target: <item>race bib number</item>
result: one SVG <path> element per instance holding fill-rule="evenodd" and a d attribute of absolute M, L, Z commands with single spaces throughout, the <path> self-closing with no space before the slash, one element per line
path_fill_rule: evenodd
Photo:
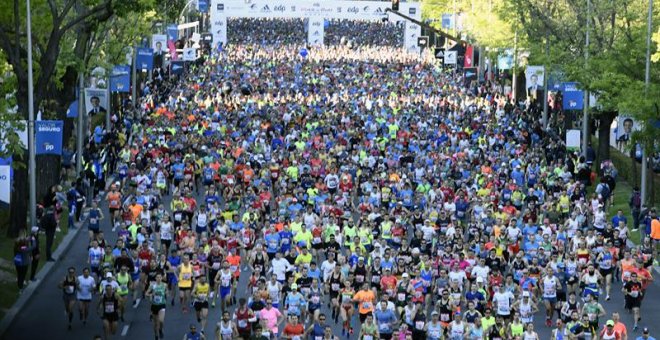
<path fill-rule="evenodd" d="M 105 313 L 113 313 L 115 312 L 115 308 L 114 303 L 110 302 L 106 302 L 105 307 L 104 309 Z"/>

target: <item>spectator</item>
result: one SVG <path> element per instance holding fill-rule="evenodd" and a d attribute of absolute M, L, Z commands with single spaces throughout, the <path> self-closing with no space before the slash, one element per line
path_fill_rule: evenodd
<path fill-rule="evenodd" d="M 30 263 L 31 263 L 31 254 L 32 250 L 31 245 L 29 238 L 25 236 L 25 231 L 21 230 L 18 237 L 15 242 L 14 247 L 14 264 L 16 268 L 17 278 L 17 285 L 20 293 L 22 292 L 24 287 L 26 283 L 25 281 Z"/>
<path fill-rule="evenodd" d="M 636 230 L 639 228 L 640 220 L 641 198 L 641 194 L 638 186 L 634 187 L 628 203 L 630 208 L 631 208 L 631 212 L 633 220 L 632 230 Z"/>

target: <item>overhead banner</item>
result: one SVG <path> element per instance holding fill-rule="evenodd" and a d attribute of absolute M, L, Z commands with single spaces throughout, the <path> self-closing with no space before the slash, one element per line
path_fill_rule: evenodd
<path fill-rule="evenodd" d="M 136 65 L 139 70 L 145 70 L 150 71 L 153 69 L 154 59 L 154 50 L 151 48 L 146 48 L 138 48 L 137 51 L 136 61 Z"/>
<path fill-rule="evenodd" d="M 308 44 L 315 46 L 322 45 L 324 44 L 324 18 L 315 17 L 308 20 Z"/>
<path fill-rule="evenodd" d="M 182 61 L 172 61 L 170 64 L 170 70 L 171 74 L 176 75 L 182 74 L 184 70 L 184 62 Z"/>
<path fill-rule="evenodd" d="M 117 65 L 113 67 L 110 78 L 110 90 L 113 92 L 124 92 L 126 93 L 130 91 L 130 79 L 131 67 L 127 65 Z"/>
<path fill-rule="evenodd" d="M 11 193 L 11 165 L 0 165 L 0 209 L 5 209 L 9 208 Z"/>
<path fill-rule="evenodd" d="M 105 89 L 101 89 L 85 88 L 85 111 L 88 115 L 93 116 L 97 114 L 101 114 L 105 115 L 107 111 L 108 103 L 107 91 Z"/>
<path fill-rule="evenodd" d="M 220 0 L 212 2 L 209 9 L 214 48 L 220 44 L 225 45 L 227 41 L 227 17 L 246 18 L 309 18 L 363 20 L 380 21 L 386 18 L 391 22 L 405 22 L 404 48 L 418 52 L 417 39 L 421 34 L 421 27 L 402 18 L 395 14 L 387 13 L 386 9 L 391 8 L 391 2 L 385 1 L 330 1 L 296 0 Z M 421 21 L 421 4 L 417 2 L 401 2 L 399 12 L 415 19 Z"/>
<path fill-rule="evenodd" d="M 584 98 L 583 91 L 577 87 L 579 83 L 571 82 L 569 83 L 563 83 L 563 90 L 564 88 L 563 97 L 563 110 L 582 110 L 584 105 Z"/>
<path fill-rule="evenodd" d="M 458 52 L 456 51 L 446 51 L 444 54 L 445 58 L 444 63 L 447 65 L 456 65 L 457 63 Z"/>
<path fill-rule="evenodd" d="M 469 68 L 474 66 L 473 57 L 474 59 L 474 50 L 472 45 L 467 45 L 464 60 L 464 66 L 465 68 Z"/>
<path fill-rule="evenodd" d="M 36 143 L 35 151 L 37 155 L 48 154 L 61 155 L 62 151 L 63 121 L 42 121 L 35 121 L 35 145 Z"/>

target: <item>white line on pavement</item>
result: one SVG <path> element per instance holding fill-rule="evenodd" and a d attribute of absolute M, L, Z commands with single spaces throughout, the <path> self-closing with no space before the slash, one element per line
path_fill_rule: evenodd
<path fill-rule="evenodd" d="M 130 326 L 129 325 L 125 325 L 122 330 L 121 335 L 123 337 L 125 337 L 127 334 Z"/>

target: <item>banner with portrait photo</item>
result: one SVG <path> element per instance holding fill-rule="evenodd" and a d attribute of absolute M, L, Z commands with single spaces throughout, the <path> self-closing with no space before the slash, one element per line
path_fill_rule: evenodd
<path fill-rule="evenodd" d="M 37 155 L 47 154 L 62 155 L 62 150 L 63 126 L 63 121 L 43 121 L 35 121 L 35 145 L 36 143 L 35 151 Z"/>
<path fill-rule="evenodd" d="M 165 56 L 167 53 L 167 36 L 162 34 L 153 34 L 152 37 L 151 46 L 153 50 L 153 68 L 162 68 L 165 60 Z"/>
<path fill-rule="evenodd" d="M 632 134 L 636 131 L 640 131 L 641 127 L 632 117 L 624 115 L 619 115 L 616 120 L 615 139 L 617 142 L 617 144 L 623 144 L 624 146 L 632 139 Z"/>
<path fill-rule="evenodd" d="M 85 111 L 88 115 L 93 116 L 97 114 L 101 114 L 105 115 L 107 111 L 108 103 L 107 90 L 101 89 L 85 88 Z"/>
<path fill-rule="evenodd" d="M 526 79 L 526 86 L 528 95 L 533 96 L 531 95 L 536 95 L 537 91 L 543 90 L 543 86 L 545 77 L 545 73 L 544 66 L 528 66 L 525 73 Z"/>

